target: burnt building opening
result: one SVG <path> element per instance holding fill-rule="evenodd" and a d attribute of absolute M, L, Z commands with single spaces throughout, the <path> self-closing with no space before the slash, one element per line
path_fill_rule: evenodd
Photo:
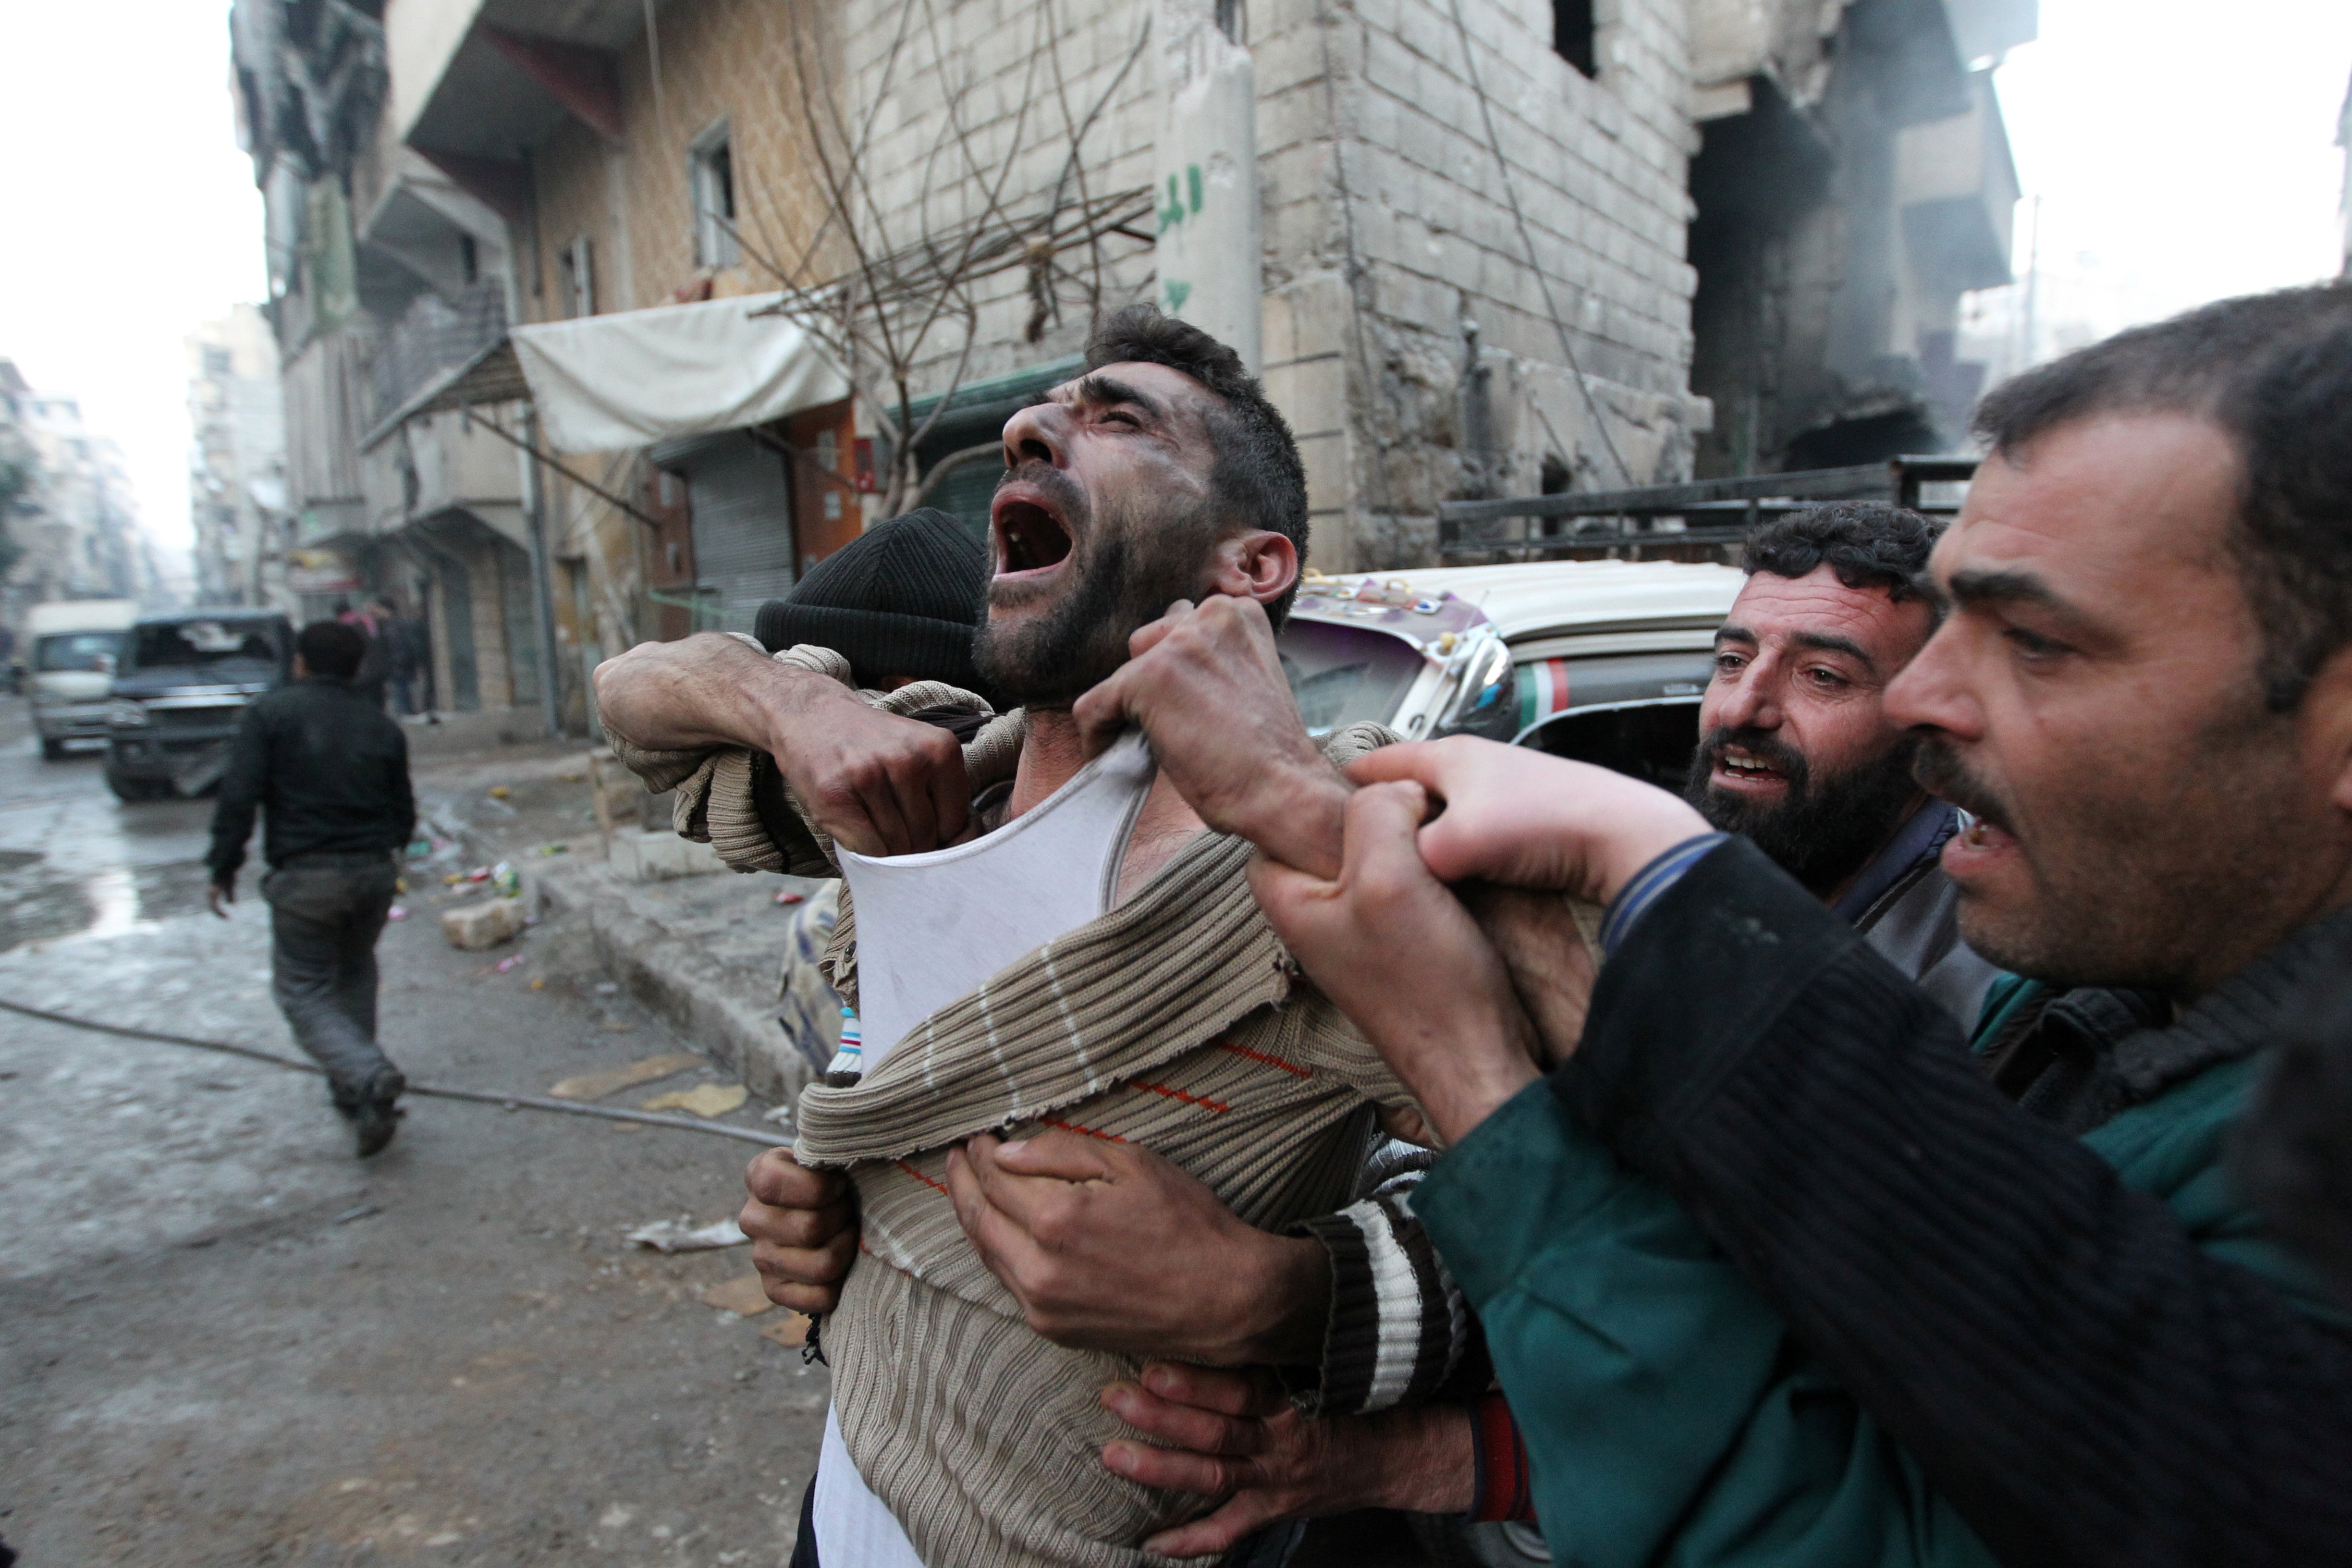
<path fill-rule="evenodd" d="M 1984 368 L 1961 357 L 1956 331 L 1963 295 L 2006 283 L 2016 177 L 1985 58 L 2033 33 L 2030 0 L 1853 0 L 1812 63 L 1793 70 L 1772 65 L 1702 86 L 1701 147 L 1691 165 L 1687 258 L 1694 268 L 1692 390 L 1714 402 L 1715 422 L 1696 446 L 1698 478 L 1846 466 L 1958 448 Z"/>
<path fill-rule="evenodd" d="M 1589 79 L 1597 76 L 1595 0 L 1553 0 L 1554 42 L 1554 50 Z"/>

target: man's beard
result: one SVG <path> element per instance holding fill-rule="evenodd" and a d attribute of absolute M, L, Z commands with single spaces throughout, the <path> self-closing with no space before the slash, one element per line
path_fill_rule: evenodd
<path fill-rule="evenodd" d="M 1050 491 L 1076 541 L 1067 566 L 1076 580 L 1063 586 L 1063 597 L 1026 624 L 1000 625 L 988 612 L 1001 599 L 1018 604 L 1022 590 L 1001 595 L 992 582 L 984 592 L 972 656 L 977 671 L 1008 703 L 1029 708 L 1065 708 L 1126 663 L 1132 632 L 1164 614 L 1173 601 L 1198 596 L 1208 544 L 1213 535 L 1206 514 L 1146 518 L 1132 501 L 1108 508 L 1097 524 L 1083 489 L 1057 470 L 1038 463 L 1014 470 L 1016 476 Z"/>
<path fill-rule="evenodd" d="M 1858 872 L 1900 825 L 1902 808 L 1918 793 L 1911 771 L 1916 742 L 1907 739 L 1882 757 L 1847 772 L 1816 779 L 1804 755 L 1766 732 L 1750 729 L 1718 728 L 1702 740 L 1695 754 L 1685 796 L 1716 829 L 1745 837 L 1810 891 L 1823 896 Z M 1735 744 L 1780 771 L 1786 786 L 1778 800 L 1756 799 L 1713 786 L 1712 767 L 1726 747 Z"/>

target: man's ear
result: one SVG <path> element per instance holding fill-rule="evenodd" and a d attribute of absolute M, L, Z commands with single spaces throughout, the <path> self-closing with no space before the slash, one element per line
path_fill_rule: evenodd
<path fill-rule="evenodd" d="M 1209 591 L 1232 596 L 1252 598 L 1262 604 L 1271 604 L 1289 590 L 1298 578 L 1297 548 L 1287 536 L 1272 531 L 1246 530 L 1220 541 L 1216 546 L 1208 584 Z"/>
<path fill-rule="evenodd" d="M 2352 816 L 2352 647 L 2339 649 L 2321 666 L 2303 695 L 2298 719 L 2305 756 L 2322 769 L 2330 801 L 2338 810 Z"/>

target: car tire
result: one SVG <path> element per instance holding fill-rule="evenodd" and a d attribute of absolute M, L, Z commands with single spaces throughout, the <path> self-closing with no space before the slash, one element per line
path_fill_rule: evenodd
<path fill-rule="evenodd" d="M 65 742 L 43 737 L 41 741 L 41 755 L 44 762 L 57 762 L 64 760 L 68 755 Z"/>
<path fill-rule="evenodd" d="M 109 768 L 105 774 L 107 786 L 117 798 L 125 802 L 143 802 L 161 798 L 172 789 L 168 782 L 129 778 Z"/>
<path fill-rule="evenodd" d="M 1532 1523 L 1465 1523 L 1456 1515 L 1416 1515 L 1412 1521 L 1414 1532 L 1428 1559 L 1441 1568 L 1532 1568 L 1553 1560 L 1539 1532 Z"/>

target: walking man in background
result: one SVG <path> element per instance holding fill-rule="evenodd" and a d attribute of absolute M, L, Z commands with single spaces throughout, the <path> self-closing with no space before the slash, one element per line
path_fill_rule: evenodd
<path fill-rule="evenodd" d="M 372 1156 L 392 1142 L 405 1080 L 375 1043 L 377 970 L 373 949 L 395 895 L 395 856 L 414 833 L 415 813 L 404 738 L 396 723 L 353 685 L 368 647 L 358 626 L 324 620 L 305 627 L 297 637 L 294 681 L 255 700 L 242 721 L 220 788 L 212 830 L 210 908 L 225 920 L 257 805 L 266 810 L 264 898 L 272 905 L 272 993 L 299 1043 L 326 1070 L 336 1109 L 355 1125 L 359 1156 Z"/>

